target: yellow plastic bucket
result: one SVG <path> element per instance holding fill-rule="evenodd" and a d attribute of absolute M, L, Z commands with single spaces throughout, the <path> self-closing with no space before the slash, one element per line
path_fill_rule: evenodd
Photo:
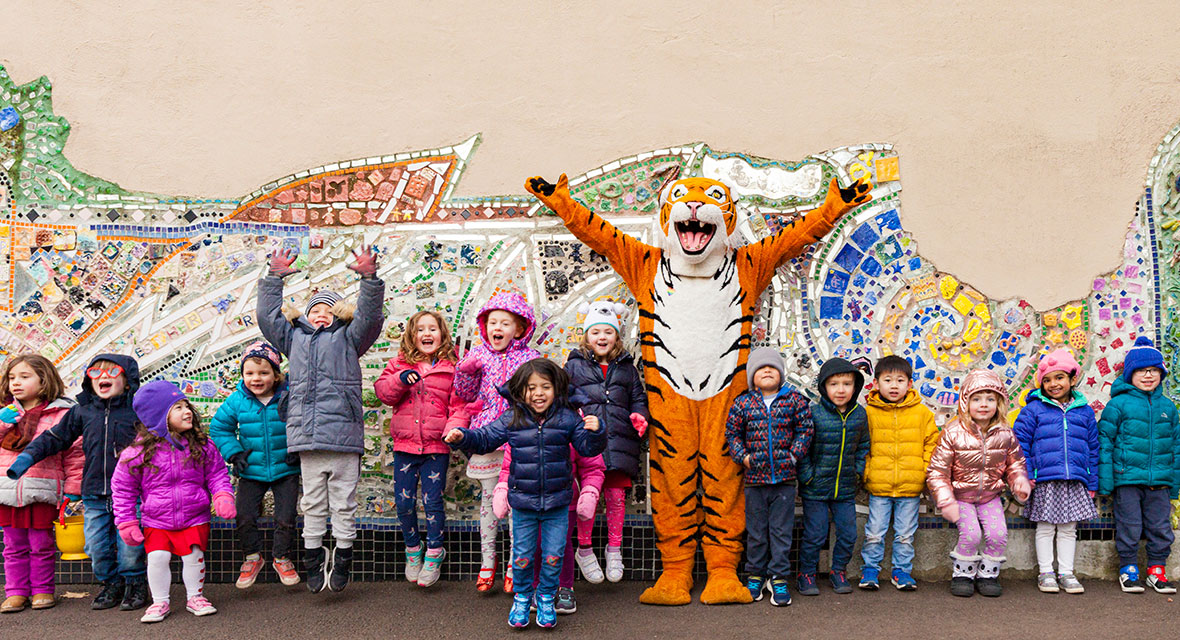
<path fill-rule="evenodd" d="M 54 522 L 57 546 L 61 554 L 61 560 L 85 560 L 89 558 L 84 552 L 85 541 L 83 524 L 84 520 L 84 515 L 65 515 L 67 502 L 63 502 L 59 512 L 59 519 Z"/>

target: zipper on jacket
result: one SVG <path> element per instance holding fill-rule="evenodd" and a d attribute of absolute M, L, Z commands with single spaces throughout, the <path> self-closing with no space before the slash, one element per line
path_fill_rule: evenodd
<path fill-rule="evenodd" d="M 1148 480 L 1147 484 L 1150 486 L 1154 484 L 1153 481 L 1154 435 L 1154 424 L 1155 420 L 1153 404 L 1151 395 L 1148 396 L 1149 408 L 1149 416 L 1148 423 L 1149 427 L 1148 448 Z"/>
<path fill-rule="evenodd" d="M 772 413 L 771 407 L 766 407 L 765 402 L 760 403 L 766 408 L 767 418 L 768 444 L 768 455 L 771 473 L 771 484 L 776 484 L 776 480 L 774 456 L 774 443 Z M 771 406 L 775 403 L 772 399 Z"/>
<path fill-rule="evenodd" d="M 109 485 L 111 475 L 108 471 L 109 447 L 108 443 L 110 406 L 109 401 L 105 402 L 104 415 L 103 444 L 103 460 L 104 488 L 107 488 L 107 493 L 110 494 Z"/>
<path fill-rule="evenodd" d="M 540 497 L 539 504 L 541 511 L 545 511 L 545 502 L 546 492 L 545 473 L 544 446 L 542 429 L 544 421 L 542 416 L 538 421 L 537 433 L 540 465 L 540 482 L 539 491 Z"/>
<path fill-rule="evenodd" d="M 842 471 L 842 466 L 846 440 L 847 431 L 846 426 L 846 422 L 847 418 L 855 408 L 853 408 L 846 414 L 841 416 L 842 426 L 841 444 L 840 449 L 835 487 L 833 494 L 833 499 L 835 499 L 838 495 L 840 479 Z"/>
<path fill-rule="evenodd" d="M 979 431 L 981 439 L 982 465 L 982 472 L 980 475 L 978 490 L 981 497 L 987 480 L 988 458 L 987 435 L 976 423 L 975 427 Z"/>
<path fill-rule="evenodd" d="M 267 405 L 259 401 L 262 406 L 261 412 L 264 454 L 264 459 L 265 469 L 264 478 L 268 481 L 272 480 L 272 460 L 271 455 L 270 432 L 267 415 Z M 254 400 L 258 400 L 256 396 Z"/>
<path fill-rule="evenodd" d="M 1069 466 L 1068 422 L 1066 410 L 1062 406 L 1063 416 L 1062 414 L 1063 426 L 1063 450 L 1065 466 L 1065 479 L 1069 480 L 1071 477 Z"/>
<path fill-rule="evenodd" d="M 900 459 L 900 438 L 898 416 L 899 411 L 891 407 L 891 413 L 893 417 L 894 429 L 894 451 L 893 453 L 895 461 Z M 894 480 L 892 489 L 892 493 L 897 493 L 900 487 L 900 477 L 899 464 L 893 464 Z M 871 442 L 870 444 L 870 452 L 871 450 Z"/>

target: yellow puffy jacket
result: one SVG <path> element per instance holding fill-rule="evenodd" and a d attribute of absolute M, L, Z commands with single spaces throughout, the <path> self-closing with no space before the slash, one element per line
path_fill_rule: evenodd
<path fill-rule="evenodd" d="M 932 411 L 922 404 L 919 394 L 912 387 L 898 403 L 887 403 L 875 389 L 866 400 L 871 445 L 865 469 L 865 486 L 870 494 L 885 497 L 916 497 L 925 489 L 926 469 L 940 436 Z"/>

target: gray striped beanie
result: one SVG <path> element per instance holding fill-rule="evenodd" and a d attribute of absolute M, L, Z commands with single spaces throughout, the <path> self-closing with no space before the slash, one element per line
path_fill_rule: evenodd
<path fill-rule="evenodd" d="M 342 296 L 335 292 L 331 291 L 321 291 L 314 294 L 308 301 L 305 311 L 305 316 L 310 314 L 311 308 L 320 303 L 326 304 L 330 307 L 342 300 Z"/>

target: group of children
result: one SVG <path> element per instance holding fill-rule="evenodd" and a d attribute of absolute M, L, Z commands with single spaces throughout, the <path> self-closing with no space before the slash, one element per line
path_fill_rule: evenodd
<path fill-rule="evenodd" d="M 1078 388 L 1081 370 L 1070 350 L 1061 348 L 1042 356 L 1035 373 L 1035 386 L 1009 426 L 1006 386 L 998 375 L 984 368 L 970 372 L 960 384 L 957 413 L 941 430 L 913 387 L 910 362 L 893 354 L 880 359 L 865 408 L 856 403 L 865 381 L 861 372 L 847 359 L 830 358 L 817 376 L 819 401 L 812 403 L 784 382 L 782 357 L 771 347 L 754 350 L 747 363 L 749 389 L 735 400 L 726 423 L 727 444 L 734 460 L 745 467 L 748 588 L 755 601 L 768 592 L 773 605 L 790 605 L 790 554 L 797 485 L 804 519 L 796 585 L 801 595 L 819 595 L 816 579 L 818 552 L 835 525 L 829 581 L 836 594 L 853 591 L 846 572 L 858 534 L 854 499 L 859 485 L 870 494 L 858 587 L 879 590 L 885 536 L 891 524 L 894 530 L 890 582 L 901 591 L 916 590 L 912 569 L 920 496 L 927 489 L 941 516 L 959 529 L 958 542 L 952 552 L 951 594 L 1001 596 L 998 574 L 1006 558 L 1007 528 L 1001 494 L 1008 488 L 1036 526 L 1035 544 L 1041 592 L 1083 593 L 1084 588 L 1073 572 L 1078 523 L 1096 517 L 1095 494 L 1112 495 L 1122 591 L 1136 593 L 1146 590 L 1138 572 L 1138 541 L 1146 536 L 1147 585 L 1161 593 L 1176 593 L 1164 570 L 1173 539 L 1169 515 L 1180 486 L 1180 432 L 1176 407 L 1163 395 L 1164 359 L 1148 338 L 1139 337 L 1127 356 L 1099 422 Z"/>
<path fill-rule="evenodd" d="M 82 501 L 87 552 L 101 586 L 91 608 L 147 609 L 140 620 L 158 623 L 170 614 L 171 556 L 180 556 L 188 611 L 199 617 L 217 612 L 203 593 L 211 514 L 234 520 L 244 558 L 236 586 L 249 589 L 264 567 L 258 521 L 264 495 L 273 494 L 275 529 L 270 563 L 284 585 L 301 583 L 293 559 L 297 499 L 303 513 L 304 580 L 312 593 L 344 590 L 350 580 L 363 438 L 360 358 L 382 333 L 384 284 L 377 276 L 377 256 L 367 247 L 348 266 L 361 277 L 356 306 L 330 291 L 315 292 L 302 312 L 284 307 L 283 278 L 295 272 L 293 251 L 276 251 L 258 289 L 258 323 L 265 339 L 244 348 L 239 387 L 221 404 L 206 433 L 196 409 L 175 384 L 157 380 L 141 386 L 136 360 L 105 353 L 89 363 L 75 404 L 51 361 L 37 354 L 12 357 L 5 367 L 0 429 L 0 524 L 3 528 L 7 612 L 55 606 L 53 522 L 65 500 Z M 1180 440 L 1176 408 L 1162 395 L 1163 357 L 1142 337 L 1131 351 L 1099 424 L 1077 388 L 1080 368 L 1066 349 L 1042 357 L 1027 404 L 1009 428 L 1003 381 L 989 370 L 972 371 L 961 384 L 957 416 L 941 430 L 913 387 L 911 364 L 896 355 L 880 359 L 865 407 L 857 403 L 865 382 L 860 369 L 838 357 L 821 367 L 815 404 L 786 383 L 782 356 L 770 347 L 753 351 L 745 368 L 749 389 L 735 400 L 725 427 L 730 454 L 745 468 L 748 588 L 756 601 L 768 591 L 773 605 L 791 604 L 789 560 L 797 494 L 804 518 L 796 587 L 803 595 L 817 595 L 818 554 L 835 526 L 829 581 L 838 594 L 852 591 L 846 572 L 857 538 L 855 495 L 862 485 L 870 494 L 859 587 L 877 590 L 887 530 L 894 527 L 890 583 L 901 590 L 916 590 L 912 569 L 920 496 L 927 488 L 943 517 L 958 527 L 951 592 L 999 596 L 998 571 L 1005 558 L 1006 528 L 1000 494 L 1008 486 L 1035 522 L 1041 591 L 1083 591 L 1072 571 L 1077 522 L 1096 516 L 1094 493 L 1113 494 L 1123 590 L 1144 591 L 1137 569 L 1137 542 L 1146 534 L 1150 587 L 1174 593 L 1163 569 L 1172 542 L 1169 501 L 1180 487 Z M 392 409 L 394 488 L 409 580 L 427 588 L 438 581 L 445 556 L 443 497 L 452 447 L 468 453 L 467 476 L 481 484 L 481 565 L 475 588 L 493 590 L 498 566 L 495 551 L 500 520 L 508 518 L 514 556 L 504 570 L 503 589 L 514 594 L 509 625 L 550 627 L 558 614 L 575 612 L 574 569 L 591 583 L 622 580 L 622 532 L 626 491 L 639 474 L 647 413 L 644 384 L 622 342 L 618 304 L 599 302 L 584 306 L 583 340 L 561 368 L 528 346 L 535 326 L 532 308 L 517 294 L 499 293 L 476 316 L 481 341 L 460 358 L 443 316 L 424 310 L 408 318 L 397 354 L 375 382 L 376 395 Z M 607 534 L 605 572 L 589 543 L 599 499 L 605 499 Z M 424 540 L 417 517 L 419 490 L 426 519 Z M 325 547 L 329 517 L 334 545 Z"/>

